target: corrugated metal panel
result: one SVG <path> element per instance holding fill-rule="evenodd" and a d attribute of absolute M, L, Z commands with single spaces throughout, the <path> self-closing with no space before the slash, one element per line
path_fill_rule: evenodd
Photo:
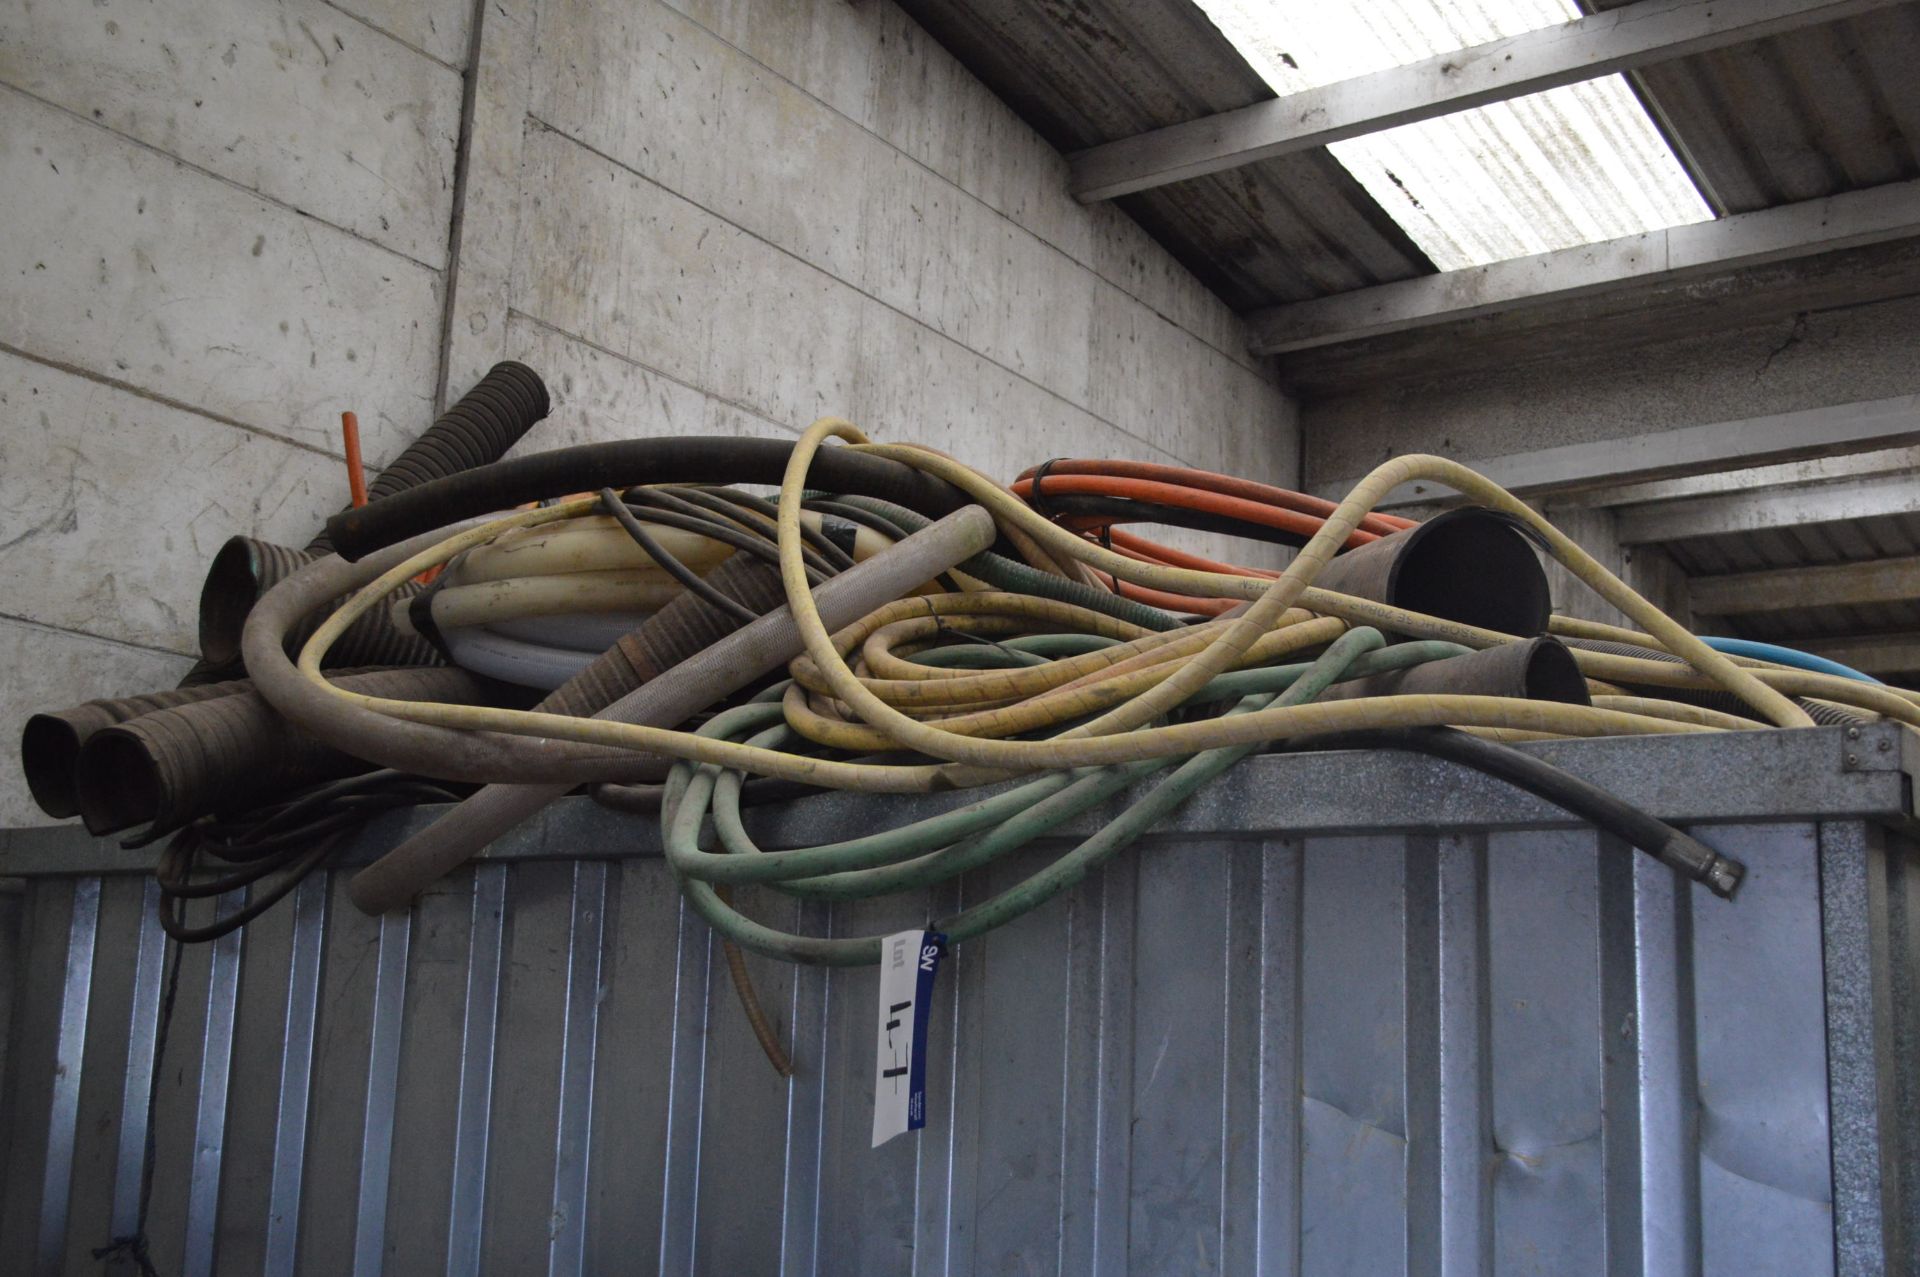
<path fill-rule="evenodd" d="M 1751 211 L 1920 176 L 1920 5 L 1901 5 L 1862 17 L 1655 66 L 1635 74 L 1645 99 L 1710 201 L 1721 214 Z M 1583 0 L 1583 6 L 1595 11 L 1620 7 L 1631 0 Z"/>
<path fill-rule="evenodd" d="M 1045 0 L 904 0 L 902 7 L 1058 149 L 1068 152 L 1271 98 L 1273 92 L 1190 0 Z M 1316 150 L 1128 197 L 1118 204 L 1236 310 L 1320 296 L 1432 272 L 1432 263 L 1332 156 Z"/>
<path fill-rule="evenodd" d="M 1175 828 L 1037 915 L 957 950 L 937 995 L 927 1131 L 869 1150 L 873 973 L 753 964 L 762 995 L 801 1065 L 785 1082 L 760 1059 L 711 941 L 656 858 L 545 859 L 646 841 L 634 826 L 575 800 L 498 850 L 510 859 L 453 876 L 406 915 L 373 921 L 350 908 L 338 873 L 248 927 L 244 940 L 188 953 L 160 1076 L 149 1242 L 161 1272 L 198 1257 L 224 1272 L 439 1271 L 765 1274 L 1046 1273 L 1908 1273 L 1920 1175 L 1914 1129 L 1920 962 L 1920 852 L 1870 823 L 1908 811 L 1900 733 L 1884 726 L 1854 742 L 1867 766 L 1847 771 L 1838 730 L 1680 741 L 1599 741 L 1547 748 L 1558 760 L 1664 811 L 1718 816 L 1696 833 L 1750 866 L 1733 904 L 1478 777 L 1407 756 L 1286 756 L 1248 763 L 1183 811 Z M 153 898 L 117 847 L 14 834 L 0 852 L 0 871 L 30 874 L 8 1065 L 0 1249 L 14 1271 L 97 1272 L 91 1250 L 119 1230 L 146 1095 L 121 1077 L 151 1023 Z M 907 926 L 1030 873 L 1032 860 L 999 865 L 940 898 L 808 913 L 762 896 L 745 903 L 773 924 L 853 933 Z M 836 797 L 802 804 L 767 827 L 798 835 L 901 818 L 915 803 Z M 218 1212 L 193 1209 L 195 1183 L 217 1191 Z"/>
<path fill-rule="evenodd" d="M 1397 218 L 1440 268 L 1451 271 L 1708 219 L 1712 215 L 1625 80 L 1610 76 L 1336 143 L 1327 149 Z M 1296 4 L 1198 0 L 1278 92 L 1295 93 L 1555 25 L 1580 16 L 1571 0 L 1327 0 Z"/>
<path fill-rule="evenodd" d="M 1649 69 L 1633 79 L 1650 114 L 1717 212 L 1746 211 L 1920 175 L 1920 3 Z M 1190 0 L 905 0 L 902 7 L 1055 146 L 1067 152 L 1245 105 L 1274 94 Z M 1433 263 L 1367 191 L 1325 150 L 1277 159 L 1127 197 L 1118 203 L 1227 303 L 1240 310 L 1304 300 L 1433 272 Z M 1628 0 L 1582 0 L 1587 8 L 1615 7 Z M 1693 305 L 1694 322 L 1712 302 Z"/>
<path fill-rule="evenodd" d="M 1665 542 L 1660 546 L 1689 577 L 1707 577 L 1772 569 L 1856 562 L 1920 555 L 1920 515 L 1893 515 Z M 1920 599 L 1905 602 L 1816 608 L 1791 608 L 1727 618 L 1724 627 L 1735 637 L 1792 644 L 1818 640 L 1882 634 L 1909 635 L 1920 632 Z"/>

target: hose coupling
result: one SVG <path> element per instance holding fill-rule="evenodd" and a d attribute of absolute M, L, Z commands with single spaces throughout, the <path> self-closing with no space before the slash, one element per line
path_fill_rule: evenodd
<path fill-rule="evenodd" d="M 1659 859 L 1679 870 L 1695 881 L 1704 883 L 1716 896 L 1731 900 L 1747 872 L 1742 862 L 1722 855 L 1684 833 L 1678 833 L 1665 844 L 1659 854 Z"/>

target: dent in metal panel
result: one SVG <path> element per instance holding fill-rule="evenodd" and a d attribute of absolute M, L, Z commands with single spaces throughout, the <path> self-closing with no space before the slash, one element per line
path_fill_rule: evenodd
<path fill-rule="evenodd" d="M 486 1273 L 524 1274 L 543 1271 L 548 1261 L 556 1126 L 565 1010 L 567 941 L 572 914 L 573 874 L 570 860 L 513 865 L 495 1061 L 496 1077 L 503 1082 L 493 1094 L 480 1267 Z M 600 1229 L 619 1246 L 595 1267 L 607 1271 L 648 1268 L 659 1224 L 650 1197 L 637 1187 L 629 1190 L 628 1218 L 620 1219 L 602 1206 Z M 661 962 L 631 984 L 644 981 L 644 996 L 629 998 L 645 1013 L 664 1021 L 671 1012 L 667 998 L 669 962 Z M 636 1182 L 644 1182 L 643 1161 L 662 1157 L 659 1135 L 626 1147 L 628 1172 Z M 601 1050 L 612 1053 L 623 1045 L 603 1011 Z M 604 1059 L 602 1071 L 639 1087 L 636 1076 Z M 644 869 L 664 880 L 665 867 L 656 861 Z M 605 1247 L 608 1242 L 589 1236 L 589 1246 Z M 605 1098 L 595 1109 L 614 1110 Z M 595 1175 L 591 1183 L 605 1183 L 608 1177 Z M 629 868 L 628 885 L 637 874 Z"/>
<path fill-rule="evenodd" d="M 731 979 L 716 976 L 710 987 L 708 1070 L 702 1124 L 702 1153 L 695 1211 L 700 1219 L 724 1221 L 724 1226 L 703 1229 L 694 1259 L 696 1272 L 713 1277 L 779 1272 L 790 1147 L 789 1125 L 793 1086 L 804 1076 L 818 1077 L 820 1060 L 817 1050 L 794 1039 L 803 1031 L 792 1028 L 793 983 L 810 968 L 745 953 L 743 957 L 760 1003 L 776 1036 L 795 1060 L 796 1078 L 783 1078 L 772 1068 L 741 1006 Z M 801 901 L 770 889 L 747 886 L 734 891 L 735 906 L 745 914 L 784 931 L 818 935 L 818 926 L 799 922 Z M 628 1178 L 624 1167 L 613 1161 L 611 1174 L 623 1192 Z M 596 1101 L 595 1146 L 608 1123 Z M 597 1183 L 609 1162 L 596 1152 L 593 1175 Z M 604 976 L 609 992 L 620 982 L 617 970 Z M 665 1051 L 665 1033 L 656 1032 L 652 1039 Z M 615 1056 L 603 1046 L 601 1060 L 609 1064 Z"/>
<path fill-rule="evenodd" d="M 111 1231 L 114 1238 L 131 1237 L 139 1227 L 139 1214 L 155 1062 L 158 1016 L 164 971 L 167 939 L 159 921 L 160 894 L 157 880 L 149 875 L 144 879 L 129 1023 L 128 1046 L 122 1094 L 119 1138 L 111 1213 Z"/>
<path fill-rule="evenodd" d="M 1407 1218 L 1406 1177 L 1404 914 L 1405 843 L 1389 836 L 1312 838 L 1306 842 L 1302 922 L 1302 1269 L 1311 1273 L 1379 1277 L 1404 1272 Z"/>
<path fill-rule="evenodd" d="M 244 927 L 213 940 L 190 1175 L 182 1271 L 192 1277 L 215 1271 L 219 1193 Z M 216 910 L 217 919 L 226 919 L 244 907 L 248 891 L 244 887 L 220 896 Z"/>
<path fill-rule="evenodd" d="M 552 1229 L 549 1247 L 548 1273 L 579 1273 L 583 1268 L 594 1075 L 608 869 L 604 860 L 575 863 L 558 1108 L 555 1137 L 555 1170 L 552 1191 Z"/>
<path fill-rule="evenodd" d="M 99 877 L 78 879 L 73 888 L 63 984 L 53 1066 L 53 1085 L 47 1124 L 47 1140 L 40 1206 L 36 1266 L 40 1271 L 57 1272 L 63 1260 L 75 1142 L 79 1117 L 79 1101 L 101 890 Z"/>
<path fill-rule="evenodd" d="M 484 1225 L 484 1198 L 488 1157 L 508 866 L 490 863 L 478 866 L 474 873 L 472 914 L 458 1086 L 458 1101 L 453 1158 L 453 1187 L 448 1219 L 447 1277 L 479 1273 L 480 1239 Z"/>
<path fill-rule="evenodd" d="M 1632 1037 L 1603 1027 L 1600 994 L 1600 929 L 1595 835 L 1587 830 L 1489 834 L 1487 882 L 1489 1062 L 1492 1136 L 1493 1271 L 1503 1277 L 1551 1273 L 1559 1277 L 1606 1272 L 1605 1174 L 1602 1156 L 1602 1068 L 1605 1055 L 1632 1055 Z"/>
<path fill-rule="evenodd" d="M 680 942 L 681 894 L 660 861 L 628 860 L 610 882 L 605 925 L 612 937 L 603 954 L 603 1000 L 599 1014 L 590 1163 L 586 1266 L 592 1271 L 653 1271 L 659 1266 L 667 1160 L 665 1151 L 676 1006 L 670 990 Z M 778 1176 L 778 1108 L 750 1145 L 735 1144 L 741 1156 L 765 1158 Z M 758 1264 L 737 1271 L 765 1272 L 772 1267 L 767 1245 Z M 768 1225 L 778 1218 L 778 1192 L 765 1205 Z M 530 1267 L 545 1263 L 545 1251 L 527 1261 Z M 697 1200 L 682 1198 L 680 1204 L 698 1212 Z M 546 1031 L 557 1040 L 561 1027 L 555 1022 Z M 503 1057 L 501 1079 L 513 1076 Z M 515 905 L 515 925 L 518 929 L 523 907 Z M 559 972 L 550 979 L 558 999 Z M 503 1030 L 513 1019 L 503 1009 Z M 496 1131 L 496 1146 L 505 1149 Z"/>
<path fill-rule="evenodd" d="M 1228 863 L 1220 843 L 1180 845 L 1136 851 L 1140 889 L 1134 928 L 1134 1009 L 1129 1264 L 1135 1271 L 1219 1271 L 1223 1154 L 1221 1134 L 1226 949 L 1218 925 L 1228 901 Z"/>
<path fill-rule="evenodd" d="M 1748 866 L 1736 902 L 1725 902 L 1693 887 L 1693 964 L 1697 1029 L 1702 1266 L 1709 1273 L 1778 1270 L 1814 1277 L 1833 1271 L 1833 1240 L 1825 1043 L 1808 1029 L 1824 1017 L 1816 837 L 1811 825 L 1717 827 L 1698 831 L 1703 841 Z"/>
<path fill-rule="evenodd" d="M 390 1178 L 394 1109 L 396 1100 L 412 913 L 395 911 L 381 916 L 372 1013 L 359 1185 L 355 1221 L 353 1271 L 356 1277 L 374 1277 L 381 1272 L 385 1255 L 388 1187 Z"/>
<path fill-rule="evenodd" d="M 330 874 L 316 871 L 296 888 L 290 905 L 293 915 L 278 1104 L 275 1127 L 263 1271 L 278 1275 L 293 1274 L 297 1255 L 302 1179 L 305 1162 L 322 949 L 325 937 L 326 905 Z"/>

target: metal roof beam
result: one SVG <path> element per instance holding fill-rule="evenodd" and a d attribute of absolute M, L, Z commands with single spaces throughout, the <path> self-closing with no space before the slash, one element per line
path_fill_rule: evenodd
<path fill-rule="evenodd" d="M 1247 314 L 1254 352 L 1266 354 L 1284 353 L 1432 327 L 1597 294 L 1799 258 L 1920 235 L 1920 180 L 1897 183 L 1548 253 L 1381 285 Z"/>
<path fill-rule="evenodd" d="M 1103 200 L 1403 125 L 1675 58 L 1684 57 L 1885 8 L 1900 0 L 1642 0 L 1635 4 L 1549 27 L 1092 147 L 1071 157 L 1071 190 L 1083 203 Z"/>
<path fill-rule="evenodd" d="M 1900 635 L 1852 637 L 1834 640 L 1793 640 L 1792 645 L 1802 650 L 1837 661 L 1865 673 L 1878 676 L 1900 675 L 1920 671 L 1920 638 Z"/>
<path fill-rule="evenodd" d="M 1852 606 L 1920 601 L 1920 556 L 1797 567 L 1691 578 L 1688 583 L 1690 605 L 1694 615 L 1741 616 L 1804 608 Z"/>
<path fill-rule="evenodd" d="M 1816 482 L 1897 473 L 1920 475 L 1920 445 L 1848 453 L 1633 483 L 1578 492 L 1556 499 L 1558 508 L 1607 508 L 1755 490 L 1768 487 L 1803 485 Z M 1920 437 L 1920 396 L 1912 397 L 1916 437 Z"/>
<path fill-rule="evenodd" d="M 1531 496 L 1574 492 L 1564 505 L 1621 506 L 1900 469 L 1911 469 L 1920 454 L 1886 453 L 1854 467 L 1843 461 L 1807 462 L 1796 459 L 1868 450 L 1920 441 L 1920 394 L 1819 407 L 1465 461 L 1469 466 L 1515 493 Z M 1445 500 L 1454 494 L 1438 483 L 1421 481 L 1397 486 L 1378 503 L 1383 508 Z M 1312 487 L 1312 491 L 1329 499 L 1341 500 L 1363 477 L 1356 475 Z M 1633 488 L 1613 487 L 1634 481 L 1653 480 Z M 1762 469 L 1761 461 L 1794 462 Z M 1670 477 L 1696 474 L 1704 477 L 1687 481 Z M 1581 490 L 1610 489 L 1588 496 Z"/>
<path fill-rule="evenodd" d="M 1910 473 L 1896 473 L 1841 481 L 1782 487 L 1620 508 L 1617 513 L 1618 538 L 1622 544 L 1650 544 L 1708 536 L 1766 531 L 1815 524 L 1894 515 L 1920 514 L 1920 482 Z"/>

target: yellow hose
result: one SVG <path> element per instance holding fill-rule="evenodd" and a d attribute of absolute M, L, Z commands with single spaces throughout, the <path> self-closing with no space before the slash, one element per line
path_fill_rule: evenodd
<path fill-rule="evenodd" d="M 594 516 L 592 497 L 514 515 L 453 536 L 382 575 L 327 618 L 299 655 L 300 672 L 328 693 L 395 717 L 457 729 L 499 731 L 614 746 L 813 784 L 880 792 L 923 792 L 1012 772 L 1105 765 L 1315 733 L 1383 726 L 1453 725 L 1503 738 L 1709 731 L 1746 721 L 1639 697 L 1593 707 L 1480 696 L 1394 696 L 1271 708 L 1231 717 L 1147 726 L 1228 668 L 1328 641 L 1350 622 L 1383 623 L 1398 632 L 1487 646 L 1514 638 L 1312 589 L 1311 579 L 1381 492 L 1413 477 L 1439 480 L 1537 527 L 1563 563 L 1701 672 L 1664 663 L 1577 653 L 1588 675 L 1648 683 L 1681 680 L 1728 687 L 1776 719 L 1809 720 L 1780 693 L 1810 691 L 1898 716 L 1920 710 L 1892 692 L 1821 675 L 1770 669 L 1750 671 L 1711 652 L 1498 488 L 1440 458 L 1411 458 L 1379 468 L 1346 500 L 1285 573 L 1273 580 L 1196 572 L 1128 560 L 1060 529 L 959 463 L 916 447 L 872 447 L 958 484 L 1051 560 L 1087 564 L 1149 588 L 1250 599 L 1243 615 L 1164 635 L 1142 633 L 1099 614 L 1021 596 L 949 595 L 897 601 L 837 635 L 827 634 L 814 607 L 800 552 L 799 498 L 809 459 L 826 439 L 837 436 L 868 447 L 853 426 L 827 419 L 810 428 L 796 448 L 782 488 L 778 533 L 783 582 L 805 647 L 788 707 L 795 726 L 856 750 L 907 748 L 969 765 L 897 767 L 809 758 L 669 729 L 490 707 L 402 703 L 340 690 L 318 674 L 322 656 L 359 615 L 420 571 L 505 535 L 531 541 L 530 529 Z M 882 629 L 931 615 L 1076 629 L 1126 640 L 1112 648 L 1035 666 L 993 671 L 940 671 L 931 677 L 863 678 L 847 665 L 846 655 Z M 973 710 L 923 723 L 886 703 L 910 685 L 958 693 L 949 706 L 930 698 L 921 711 Z M 1104 717 L 1047 741 L 993 738 L 1090 714 Z M 810 685 L 843 705 L 810 705 L 803 688 Z M 870 653 L 883 668 L 888 645 L 878 642 Z M 1295 605 L 1328 614 L 1314 621 Z"/>
<path fill-rule="evenodd" d="M 1348 617 L 1349 598 L 1310 588 L 1311 581 L 1342 546 L 1358 522 L 1392 488 L 1416 480 L 1437 481 L 1486 506 L 1512 516 L 1538 533 L 1557 562 L 1653 636 L 1661 647 L 1677 655 L 1782 727 L 1812 726 L 1812 720 L 1790 700 L 1717 652 L 1631 589 L 1535 511 L 1488 479 L 1450 459 L 1426 455 L 1403 456 L 1380 465 L 1356 486 L 1277 580 L 1235 577 L 1141 563 L 1105 549 L 1056 526 L 969 468 L 912 446 L 869 444 L 856 428 L 835 419 L 824 419 L 806 432 L 789 465 L 789 473 L 829 435 L 844 438 L 866 450 L 924 469 L 968 492 L 1004 524 L 1017 523 L 1049 551 L 1073 555 L 1125 581 L 1180 593 L 1226 595 L 1257 600 L 1217 644 L 1224 650 L 1251 642 L 1239 621 L 1266 621 L 1268 607 L 1297 603 L 1311 610 Z M 1203 654 L 1191 667 L 1195 681 L 1185 671 L 1150 694 L 1151 706 L 1129 706 L 1115 721 L 1136 724 L 1160 712 L 1218 672 L 1226 657 Z"/>

